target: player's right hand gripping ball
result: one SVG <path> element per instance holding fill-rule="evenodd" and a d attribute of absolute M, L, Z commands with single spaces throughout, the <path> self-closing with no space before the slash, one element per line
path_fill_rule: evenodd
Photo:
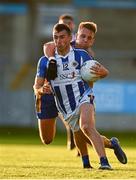
<path fill-rule="evenodd" d="M 52 59 L 49 61 L 49 63 L 47 71 L 47 79 L 48 81 L 53 80 L 57 77 L 57 65 L 56 60 Z"/>

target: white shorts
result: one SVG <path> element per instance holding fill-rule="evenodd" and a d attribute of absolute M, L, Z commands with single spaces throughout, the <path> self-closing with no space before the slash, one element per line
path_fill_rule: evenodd
<path fill-rule="evenodd" d="M 87 103 L 94 105 L 94 95 L 93 94 L 90 94 L 86 95 L 80 100 L 79 105 L 76 110 L 74 114 L 72 115 L 67 119 L 65 121 L 68 123 L 72 130 L 74 132 L 78 131 L 80 128 L 79 124 L 80 114 L 80 108 L 82 104 Z"/>

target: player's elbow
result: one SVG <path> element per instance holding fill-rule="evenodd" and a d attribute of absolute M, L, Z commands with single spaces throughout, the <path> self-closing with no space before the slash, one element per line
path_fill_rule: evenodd
<path fill-rule="evenodd" d="M 46 49 L 47 47 L 46 42 L 43 46 L 43 52 L 46 57 Z"/>
<path fill-rule="evenodd" d="M 45 43 L 43 46 L 43 51 L 45 56 L 50 57 L 54 57 L 55 50 L 55 46 L 54 42 L 50 41 L 52 42 Z"/>

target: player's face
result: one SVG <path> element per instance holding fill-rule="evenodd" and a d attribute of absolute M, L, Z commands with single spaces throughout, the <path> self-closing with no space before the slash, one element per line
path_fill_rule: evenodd
<path fill-rule="evenodd" d="M 94 32 L 89 30 L 90 29 L 85 28 L 81 28 L 83 29 L 78 30 L 76 37 L 76 40 L 77 44 L 81 47 L 79 48 L 87 49 L 91 47 L 93 45 L 94 41 L 94 36 L 95 36 Z"/>
<path fill-rule="evenodd" d="M 73 21 L 69 19 L 62 19 L 64 20 L 59 20 L 59 24 L 63 23 L 64 24 L 68 25 L 71 31 L 73 31 L 75 26 Z"/>
<path fill-rule="evenodd" d="M 71 35 L 68 34 L 66 30 L 63 30 L 59 32 L 55 31 L 53 33 L 53 37 L 55 45 L 57 48 L 58 52 L 64 52 L 68 50 L 69 50 L 71 38 Z"/>

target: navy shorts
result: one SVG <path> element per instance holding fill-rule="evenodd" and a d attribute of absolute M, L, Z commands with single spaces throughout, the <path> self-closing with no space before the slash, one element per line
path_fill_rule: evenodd
<path fill-rule="evenodd" d="M 42 120 L 43 119 L 47 119 L 56 118 L 58 115 L 58 111 L 55 103 L 54 96 L 51 94 L 43 94 L 45 95 L 41 95 L 35 96 L 35 105 L 37 118 Z"/>

